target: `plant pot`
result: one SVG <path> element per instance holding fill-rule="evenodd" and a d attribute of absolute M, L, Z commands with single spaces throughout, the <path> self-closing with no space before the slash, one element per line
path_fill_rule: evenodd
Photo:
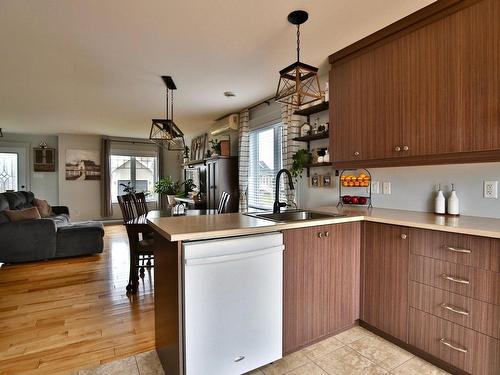
<path fill-rule="evenodd" d="M 167 195 L 167 197 L 168 205 L 172 206 L 176 204 L 176 200 L 175 199 L 176 195 Z"/>

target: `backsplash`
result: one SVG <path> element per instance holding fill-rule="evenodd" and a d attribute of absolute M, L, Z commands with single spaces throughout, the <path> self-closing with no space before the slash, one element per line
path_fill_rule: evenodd
<path fill-rule="evenodd" d="M 391 195 L 373 194 L 373 203 L 374 207 L 423 211 L 433 211 L 435 184 L 441 184 L 446 197 L 451 189 L 451 183 L 455 183 L 456 188 L 460 201 L 460 210 L 462 215 L 500 218 L 500 199 L 491 199 L 483 198 L 483 181 L 500 181 L 500 163 L 483 163 L 479 164 L 468 164 L 425 166 L 370 169 L 373 181 L 379 181 L 381 194 L 383 181 L 391 182 Z M 331 189 L 319 188 L 309 188 L 307 178 L 305 174 L 299 184 L 298 198 L 300 207 L 311 208 L 327 205 L 336 205 L 338 201 L 338 177 L 334 178 L 335 188 Z M 332 172 L 327 168 L 315 170 L 311 173 L 323 174 Z"/>

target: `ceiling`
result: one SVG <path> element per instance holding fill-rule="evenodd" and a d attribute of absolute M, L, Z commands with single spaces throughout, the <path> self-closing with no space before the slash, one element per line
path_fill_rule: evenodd
<path fill-rule="evenodd" d="M 140 137 L 147 137 L 151 118 L 163 118 L 165 87 L 160 75 L 172 75 L 178 88 L 175 94 L 175 121 L 186 134 L 202 133 L 217 117 L 246 107 L 275 93 L 279 70 L 295 60 L 295 28 L 285 20 L 289 12 L 298 8 L 309 11 L 309 20 L 301 29 L 302 61 L 319 67 L 324 74 L 329 70 L 326 56 L 432 2 L 428 0 L 184 0 L 0 0 L 0 126 L 6 133 L 74 133 Z M 237 97 L 225 98 L 223 91 L 233 91 Z"/>

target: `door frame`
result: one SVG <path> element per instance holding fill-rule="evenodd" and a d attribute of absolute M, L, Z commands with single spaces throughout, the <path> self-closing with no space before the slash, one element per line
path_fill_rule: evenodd
<path fill-rule="evenodd" d="M 32 156 L 30 152 L 31 148 L 31 144 L 23 142 L 0 142 L 0 152 L 12 153 L 16 153 L 20 155 L 18 161 L 18 190 L 31 191 L 31 166 Z M 23 165 L 24 163 L 24 188 L 21 188 L 22 184 L 21 178 Z"/>

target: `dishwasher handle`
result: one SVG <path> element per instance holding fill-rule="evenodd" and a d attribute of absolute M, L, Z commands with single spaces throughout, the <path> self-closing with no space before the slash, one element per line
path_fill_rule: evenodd
<path fill-rule="evenodd" d="M 226 262 L 249 258 L 258 256 L 265 255 L 277 252 L 283 252 L 285 247 L 284 245 L 277 246 L 256 250 L 244 252 L 233 254 L 209 257 L 188 259 L 184 260 L 186 266 L 191 266 L 209 264 L 217 263 Z"/>

